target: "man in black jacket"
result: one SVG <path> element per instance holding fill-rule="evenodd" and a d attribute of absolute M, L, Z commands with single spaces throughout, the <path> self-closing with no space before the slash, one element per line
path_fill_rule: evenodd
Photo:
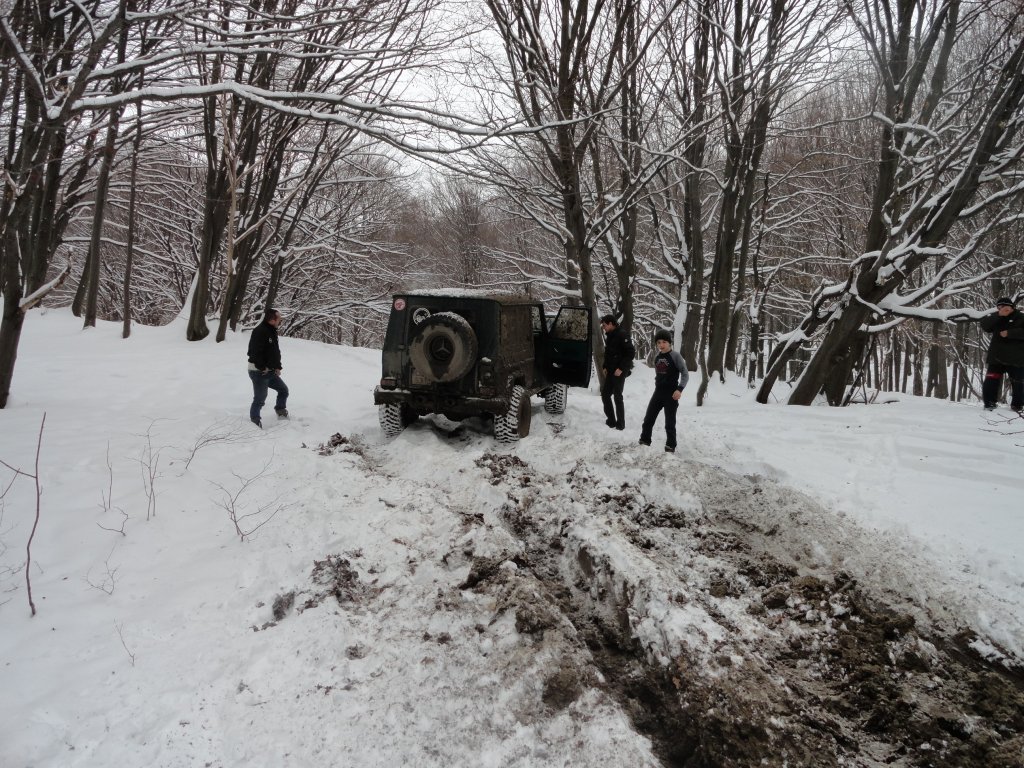
<path fill-rule="evenodd" d="M 606 334 L 603 367 L 605 376 L 601 391 L 607 427 L 625 430 L 623 392 L 625 379 L 631 372 L 635 351 L 630 338 L 619 327 L 615 315 L 607 314 L 601 318 L 602 331 Z"/>
<path fill-rule="evenodd" d="M 987 353 L 987 369 L 982 389 L 985 410 L 994 410 L 999 399 L 1004 375 L 1008 375 L 1011 382 L 1011 408 L 1018 413 L 1024 408 L 1024 315 L 1016 309 L 1014 300 L 1008 297 L 997 299 L 996 312 L 980 319 L 981 329 L 993 335 Z"/>
<path fill-rule="evenodd" d="M 270 388 L 277 392 L 275 408 L 278 418 L 284 419 L 289 417 L 286 405 L 289 392 L 288 388 L 280 376 L 282 368 L 277 329 L 281 321 L 281 315 L 276 309 L 271 309 L 266 312 L 263 322 L 253 329 L 248 346 L 248 371 L 253 387 L 253 399 L 250 409 L 250 420 L 257 426 L 262 428 L 260 413 Z"/>

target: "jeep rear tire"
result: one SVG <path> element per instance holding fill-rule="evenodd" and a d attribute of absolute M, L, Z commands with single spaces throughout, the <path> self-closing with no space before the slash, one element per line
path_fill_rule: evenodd
<path fill-rule="evenodd" d="M 478 341 L 473 329 L 463 317 L 453 312 L 442 312 L 430 316 L 417 326 L 416 332 L 409 346 L 409 359 L 417 371 L 430 382 L 443 383 L 455 381 L 466 375 L 473 367 L 476 362 L 478 350 Z"/>
<path fill-rule="evenodd" d="M 411 411 L 407 405 L 403 405 L 391 403 L 386 403 L 379 406 L 378 419 L 383 432 L 387 438 L 392 438 L 399 434 L 410 424 L 418 419 L 418 414 Z"/>
<path fill-rule="evenodd" d="M 512 388 L 509 408 L 506 413 L 494 418 L 494 433 L 497 440 L 503 443 L 515 442 L 529 434 L 531 422 L 531 407 L 529 395 L 522 386 L 517 385 Z"/>
<path fill-rule="evenodd" d="M 568 390 L 567 385 L 559 383 L 553 385 L 543 393 L 544 399 L 544 408 L 547 413 L 556 414 L 560 414 L 564 413 L 566 406 Z"/>

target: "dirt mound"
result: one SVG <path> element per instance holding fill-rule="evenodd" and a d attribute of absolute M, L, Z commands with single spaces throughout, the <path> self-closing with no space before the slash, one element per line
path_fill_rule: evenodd
<path fill-rule="evenodd" d="M 310 576 L 311 588 L 300 590 L 291 589 L 276 595 L 271 601 L 272 620 L 266 622 L 259 626 L 252 626 L 253 631 L 265 630 L 275 626 L 289 616 L 298 601 L 297 613 L 320 606 L 324 600 L 332 597 L 341 605 L 352 605 L 360 603 L 375 592 L 360 581 L 359 577 L 350 560 L 339 555 L 328 555 L 322 560 L 315 560 Z M 262 607 L 266 604 L 260 602 L 257 607 Z"/>
<path fill-rule="evenodd" d="M 515 612 L 517 629 L 524 634 L 543 633 L 567 620 L 588 652 L 601 687 L 621 702 L 637 729 L 650 737 L 666 766 L 930 766 L 1004 768 L 1024 766 L 1024 687 L 1014 671 L 983 659 L 954 628 L 928 622 L 846 572 L 809 564 L 798 534 L 769 522 L 767 509 L 780 498 L 770 483 L 726 475 L 706 466 L 682 467 L 701 479 L 696 503 L 677 507 L 644 495 L 642 484 L 620 481 L 611 486 L 581 460 L 565 477 L 540 473 L 518 458 L 487 455 L 476 464 L 507 491 L 508 501 L 497 511 L 505 525 L 526 547 L 514 570 L 493 561 L 476 561 L 463 588 L 500 590 L 502 610 Z M 574 668 L 553 671 L 544 695 L 553 707 L 572 700 L 588 676 Z M 542 586 L 519 590 L 513 583 L 526 572 Z"/>
<path fill-rule="evenodd" d="M 318 606 L 327 596 L 333 596 L 339 604 L 359 602 L 367 591 L 360 581 L 358 574 L 353 568 L 349 560 L 337 555 L 328 555 L 325 559 L 314 561 L 310 579 L 319 589 L 302 604 L 304 609 Z"/>

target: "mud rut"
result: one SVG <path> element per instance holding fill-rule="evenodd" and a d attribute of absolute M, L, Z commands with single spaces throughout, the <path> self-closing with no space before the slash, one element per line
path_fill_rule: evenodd
<path fill-rule="evenodd" d="M 476 462 L 485 479 L 505 492 L 508 500 L 495 511 L 501 524 L 523 544 L 522 550 L 496 558 L 476 558 L 462 588 L 494 592 L 504 609 L 514 611 L 519 632 L 540 637 L 553 630 L 567 633 L 580 648 L 545 682 L 544 701 L 552 707 L 566 707 L 590 684 L 617 699 L 666 766 L 939 766 L 1013 768 L 1024 766 L 1024 686 L 1020 670 L 988 662 L 970 648 L 971 634 L 924 619 L 925 612 L 900 609 L 901 600 L 873 593 L 850 574 L 802 565 L 801 516 L 816 514 L 813 501 L 768 481 L 734 476 L 703 464 L 679 461 L 679 474 L 699 503 L 686 510 L 653 500 L 628 479 L 610 488 L 598 468 L 581 459 L 568 475 L 547 475 L 513 455 L 488 453 Z M 658 623 L 666 620 L 666 604 L 702 614 L 723 630 L 696 643 L 658 641 Z M 583 517 L 602 526 L 600 537 L 584 530 Z M 500 567 L 508 559 L 519 567 Z"/>

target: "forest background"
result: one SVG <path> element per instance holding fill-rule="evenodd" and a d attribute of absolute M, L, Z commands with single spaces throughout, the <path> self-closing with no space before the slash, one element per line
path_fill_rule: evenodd
<path fill-rule="evenodd" d="M 691 370 L 699 371 L 698 403 L 713 378 L 744 376 L 761 400 L 840 405 L 897 390 L 956 400 L 977 396 L 985 343 L 975 322 L 999 296 L 1020 294 L 1024 223 L 1021 126 L 1024 121 L 1024 11 L 1017 0 L 482 0 L 257 0 L 242 2 L 0 0 L 0 130 L 4 139 L 0 256 L 0 408 L 12 391 L 22 327 L 34 305 L 69 305 L 88 327 L 101 318 L 159 325 L 184 312 L 188 340 L 217 339 L 254 324 L 271 304 L 284 312 L 284 334 L 367 347 L 380 344 L 392 292 L 440 285 L 526 293 L 551 304 L 573 301 L 619 314 L 644 353 L 655 327 L 671 327 Z"/>

